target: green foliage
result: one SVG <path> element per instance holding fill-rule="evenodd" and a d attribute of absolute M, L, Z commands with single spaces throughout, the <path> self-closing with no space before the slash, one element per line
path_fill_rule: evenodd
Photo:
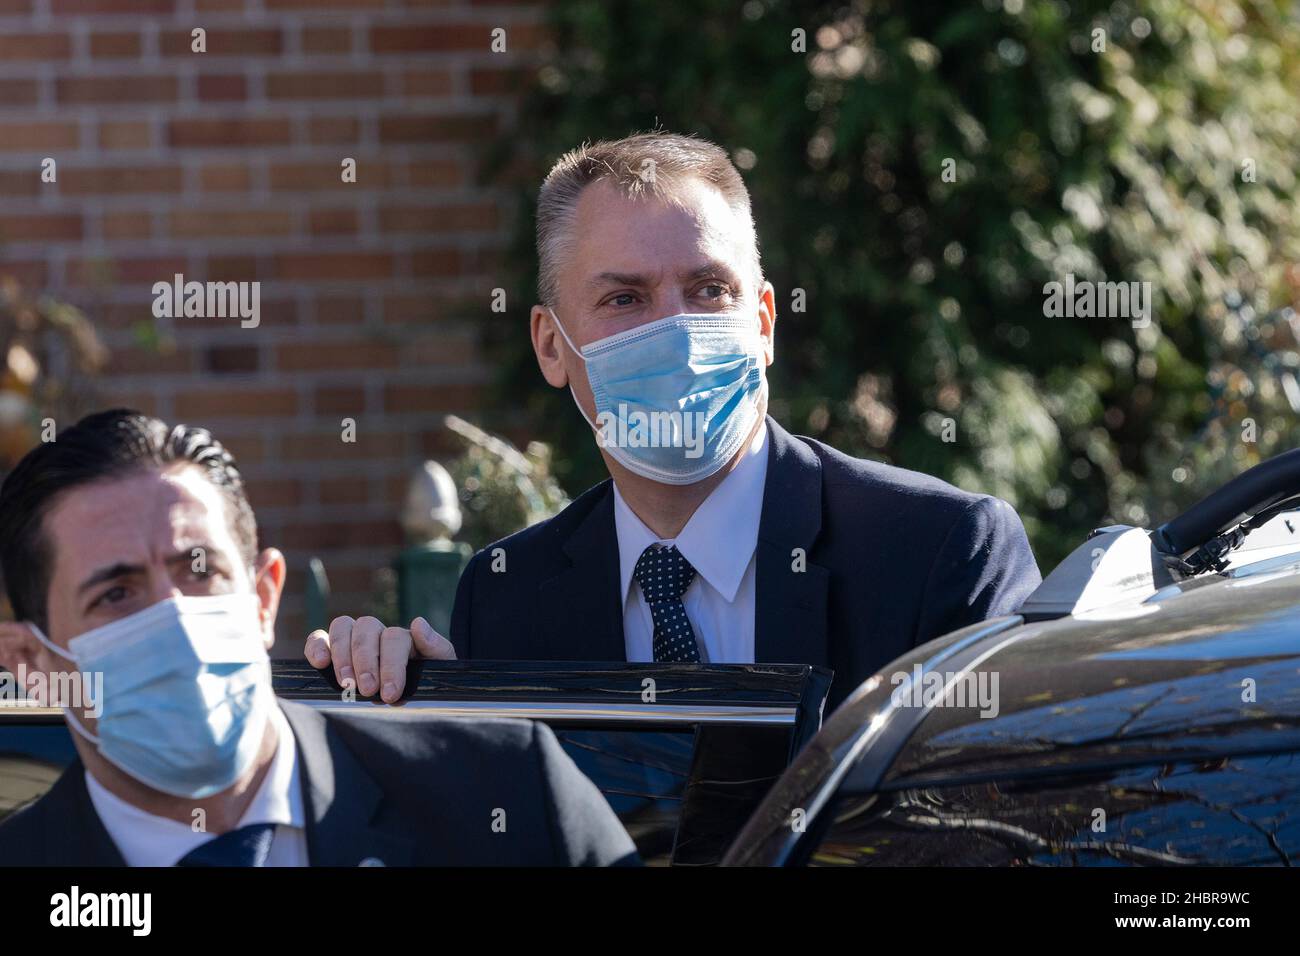
<path fill-rule="evenodd" d="M 516 261 L 533 264 L 519 279 L 517 301 L 534 301 L 533 207 L 537 183 L 559 153 L 586 139 L 615 138 L 656 126 L 713 139 L 731 150 L 752 192 L 766 275 L 778 290 L 777 362 L 771 371 L 774 415 L 790 428 L 854 453 L 937 474 L 967 488 L 1001 495 L 1020 509 L 1043 567 L 1050 567 L 1097 524 L 1159 522 L 1252 462 L 1300 444 L 1299 400 L 1285 392 L 1296 371 L 1298 323 L 1280 310 L 1300 297 L 1300 219 L 1296 146 L 1300 109 L 1300 21 L 1287 1 L 927 3 L 913 0 L 787 4 L 776 0 L 699 0 L 691 4 L 574 0 L 551 10 L 558 52 L 542 69 L 511 142 L 534 144 L 533 166 L 525 171 Z M 542 387 L 520 327 L 496 326 L 506 361 L 505 393 L 562 451 L 557 469 L 572 488 L 603 476 L 593 441 L 567 396 Z M 1150 328 L 1134 329 L 1126 319 L 1045 318 L 1043 287 L 1071 272 L 1080 280 L 1151 281 L 1155 301 Z M 806 31 L 807 53 L 791 51 L 796 29 Z M 806 292 L 806 311 L 794 312 L 795 290 Z M 1105 52 L 1094 52 L 1096 30 L 1104 31 Z"/>
<path fill-rule="evenodd" d="M 446 424 L 466 442 L 466 451 L 447 466 L 459 492 L 463 523 L 455 539 L 469 543 L 476 551 L 515 531 L 545 519 L 561 510 L 569 501 L 551 473 L 551 448 L 542 442 L 531 442 L 522 453 L 503 438 L 488 433 L 454 416 L 448 416 Z"/>

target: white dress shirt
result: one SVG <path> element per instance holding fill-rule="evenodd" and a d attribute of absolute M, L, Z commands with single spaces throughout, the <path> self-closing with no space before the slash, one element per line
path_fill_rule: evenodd
<path fill-rule="evenodd" d="M 766 476 L 768 452 L 767 427 L 765 421 L 744 456 L 701 504 L 675 539 L 659 539 L 636 515 L 621 496 L 615 481 L 615 525 L 619 550 L 626 659 L 630 662 L 653 662 L 653 622 L 650 608 L 632 574 L 644 550 L 652 544 L 674 545 L 697 572 L 682 600 L 695 634 L 702 662 L 725 663 L 753 663 L 754 655 L 756 549 Z"/>
<path fill-rule="evenodd" d="M 278 743 L 267 774 L 239 822 L 238 827 L 261 823 L 277 823 L 266 866 L 308 866 L 305 826 L 305 815 L 294 735 L 280 708 L 272 708 L 271 719 L 278 731 Z M 191 824 L 149 813 L 112 794 L 86 770 L 86 783 L 94 809 L 129 867 L 171 867 L 195 848 L 215 838 L 214 834 L 193 831 Z"/>

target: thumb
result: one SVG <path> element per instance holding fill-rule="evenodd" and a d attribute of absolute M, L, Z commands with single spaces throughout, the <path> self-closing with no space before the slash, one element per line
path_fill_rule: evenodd
<path fill-rule="evenodd" d="M 455 650 L 451 643 L 434 629 L 424 617 L 418 617 L 411 622 L 412 647 L 413 655 L 436 660 L 457 660 Z"/>

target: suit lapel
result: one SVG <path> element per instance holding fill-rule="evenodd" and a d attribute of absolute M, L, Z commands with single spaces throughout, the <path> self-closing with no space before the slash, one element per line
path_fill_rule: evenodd
<path fill-rule="evenodd" d="M 378 861 L 390 866 L 409 865 L 413 848 L 399 833 L 389 831 L 374 822 L 383 799 L 382 790 L 331 727 L 323 712 L 305 705 L 281 699 L 279 703 L 294 733 L 304 796 L 309 863 L 313 866 L 355 866 L 364 861 Z"/>
<path fill-rule="evenodd" d="M 825 568 L 811 563 L 808 557 L 822 525 L 822 472 L 820 459 L 806 444 L 794 438 L 769 416 L 769 455 L 757 549 L 755 627 L 755 662 L 828 665 L 827 598 L 829 574 Z"/>
<path fill-rule="evenodd" d="M 539 586 L 539 606 L 542 610 L 547 660 L 622 661 L 626 659 L 623 625 L 623 613 L 619 582 L 619 555 L 614 516 L 612 482 L 606 481 L 602 497 L 563 542 L 562 548 L 571 565 Z"/>

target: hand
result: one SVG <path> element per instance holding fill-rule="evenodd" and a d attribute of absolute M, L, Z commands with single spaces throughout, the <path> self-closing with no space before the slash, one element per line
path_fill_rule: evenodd
<path fill-rule="evenodd" d="M 354 686 L 359 696 L 370 697 L 379 691 L 382 701 L 391 704 L 399 701 L 405 688 L 407 662 L 413 658 L 456 660 L 454 647 L 421 616 L 413 620 L 409 629 L 385 626 L 376 618 L 368 616 L 357 619 L 342 615 L 332 621 L 328 632 L 317 629 L 308 636 L 303 652 L 309 663 L 320 669 L 333 665 L 336 678 L 342 686 Z"/>

